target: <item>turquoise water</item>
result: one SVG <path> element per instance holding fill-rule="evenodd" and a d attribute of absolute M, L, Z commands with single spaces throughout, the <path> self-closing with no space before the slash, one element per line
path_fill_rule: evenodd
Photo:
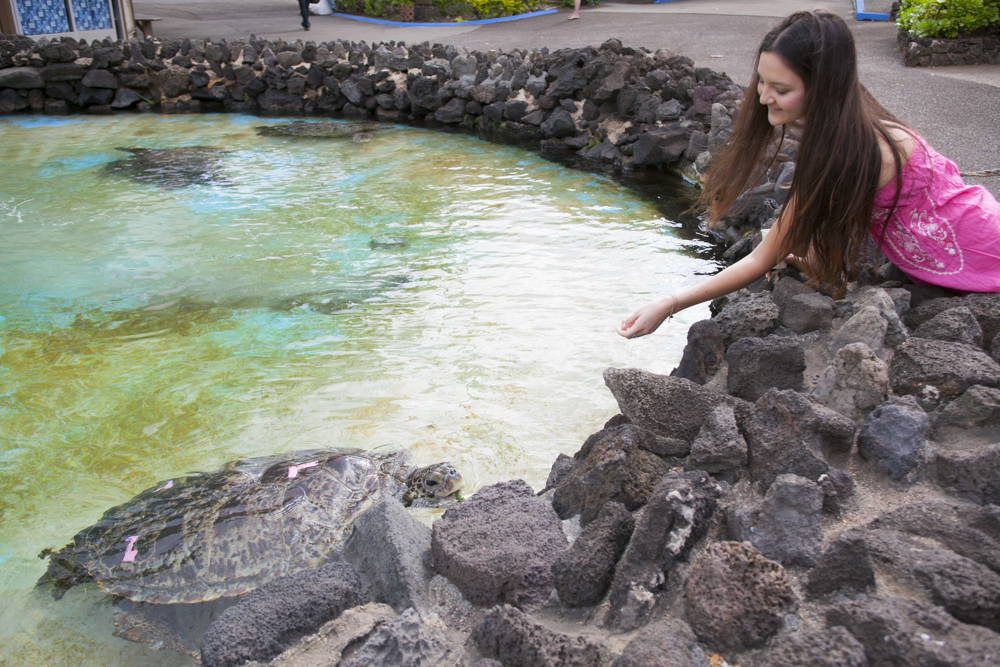
<path fill-rule="evenodd" d="M 665 374 L 677 365 L 688 325 L 707 316 L 707 308 L 685 311 L 652 337 L 625 342 L 613 328 L 634 307 L 712 271 L 703 242 L 682 239 L 679 226 L 648 199 L 604 176 L 574 171 L 521 150 L 419 129 L 387 125 L 366 142 L 257 136 L 256 126 L 283 121 L 242 116 L 141 116 L 0 119 L 0 398 L 0 665 L 82 665 L 187 664 L 187 659 L 114 638 L 109 600 L 97 590 L 75 589 L 59 602 L 33 585 L 46 566 L 36 555 L 46 547 L 60 547 L 109 508 L 166 479 L 242 457 L 317 447 L 406 448 L 420 464 L 449 459 L 462 470 L 470 490 L 517 477 L 540 489 L 557 454 L 572 454 L 617 408 L 600 375 L 607 366 L 637 366 Z M 176 173 L 164 182 L 150 177 L 150 168 L 164 166 Z"/>

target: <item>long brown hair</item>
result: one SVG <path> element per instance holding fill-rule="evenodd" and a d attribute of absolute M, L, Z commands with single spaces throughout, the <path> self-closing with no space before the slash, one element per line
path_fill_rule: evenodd
<path fill-rule="evenodd" d="M 767 107 L 759 103 L 757 66 L 762 52 L 775 53 L 805 84 L 803 130 L 788 200 L 795 202 L 794 219 L 782 221 L 787 230 L 778 257 L 791 253 L 804 256 L 813 248 L 815 258 L 809 265 L 812 281 L 841 295 L 847 279 L 847 268 L 853 265 L 866 241 L 882 166 L 882 156 L 877 137 L 881 135 L 892 150 L 896 165 L 902 164 L 900 151 L 881 121 L 899 122 L 860 83 L 857 72 L 857 56 L 853 35 L 843 19 L 830 12 L 819 10 L 791 14 L 765 36 L 757 52 L 754 71 L 735 122 L 730 141 L 708 174 L 699 203 L 708 209 L 710 222 L 715 223 L 732 210 L 740 196 L 763 178 L 769 165 L 764 164 L 769 148 L 776 153 L 786 132 L 783 126 L 777 146 L 773 146 L 776 133 L 768 121 Z"/>

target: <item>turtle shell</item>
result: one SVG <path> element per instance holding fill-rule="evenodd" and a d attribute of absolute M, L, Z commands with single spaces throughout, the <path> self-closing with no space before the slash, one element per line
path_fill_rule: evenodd
<path fill-rule="evenodd" d="M 348 123 L 320 122 L 294 121 L 286 124 L 279 124 L 257 127 L 258 133 L 264 136 L 283 136 L 329 138 L 341 138 L 352 137 L 360 133 L 370 133 L 379 129 L 379 123 L 372 121 L 363 121 Z"/>
<path fill-rule="evenodd" d="M 352 522 L 368 507 L 384 495 L 402 495 L 409 466 L 406 452 L 383 454 L 347 449 L 305 451 L 233 462 L 214 472 L 197 474 L 164 482 L 107 511 L 96 524 L 79 532 L 68 546 L 51 554 L 48 570 L 38 583 L 54 582 L 53 594 L 58 597 L 74 585 L 93 581 L 109 593 L 138 601 L 161 604 L 198 602 L 241 595 L 269 580 L 322 564 L 338 551 Z"/>

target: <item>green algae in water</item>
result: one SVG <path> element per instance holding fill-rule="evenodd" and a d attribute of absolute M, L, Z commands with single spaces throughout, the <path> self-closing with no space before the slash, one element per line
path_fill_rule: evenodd
<path fill-rule="evenodd" d="M 0 664 L 185 664 L 182 658 L 113 638 L 109 600 L 96 590 L 74 590 L 58 602 L 32 586 L 45 567 L 35 556 L 46 547 L 60 547 L 109 508 L 176 474 L 215 468 L 230 459 L 312 447 L 408 448 L 420 464 L 448 458 L 461 468 L 472 493 L 479 486 L 517 477 L 540 489 L 557 453 L 570 454 L 617 409 L 600 376 L 606 366 L 637 366 L 666 374 L 678 361 L 688 324 L 706 316 L 707 310 L 684 311 L 656 336 L 627 343 L 613 331 L 618 320 L 651 297 L 676 289 L 713 268 L 699 257 L 706 245 L 675 237 L 677 227 L 648 202 L 608 178 L 569 170 L 525 152 L 463 137 L 389 125 L 366 142 L 258 135 L 257 126 L 287 121 L 241 116 L 0 119 L 0 158 L 6 166 L 0 196 L 0 442 Z M 158 161 L 139 178 L 120 162 L 143 152 L 147 158 L 194 146 L 209 150 L 204 172 L 188 161 L 184 180 L 149 176 L 166 163 Z"/>

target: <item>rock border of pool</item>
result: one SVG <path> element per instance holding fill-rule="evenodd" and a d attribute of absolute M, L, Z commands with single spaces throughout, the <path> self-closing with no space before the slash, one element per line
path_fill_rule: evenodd
<path fill-rule="evenodd" d="M 609 369 L 603 377 L 620 410 L 572 456 L 559 456 L 541 493 L 519 479 L 484 487 L 426 528 L 392 500 L 381 503 L 360 518 L 338 562 L 264 585 L 221 614 L 201 644 L 203 665 L 364 665 L 708 665 L 711 652 L 743 665 L 993 665 L 1000 654 L 1000 309 L 1000 295 L 953 296 L 933 287 L 909 284 L 892 266 L 870 267 L 839 301 L 806 286 L 794 272 L 782 271 L 719 304 L 715 317 L 692 325 L 680 365 L 669 377 L 634 369 Z M 369 116 L 402 123 L 417 114 L 426 125 L 475 132 L 491 140 L 569 152 L 614 169 L 660 168 L 694 179 L 726 137 L 740 90 L 726 78 L 667 51 L 651 53 L 610 40 L 600 47 L 559 51 L 463 52 L 441 45 L 290 45 L 286 43 L 159 41 L 81 45 L 65 41 L 21 46 L 0 51 L 0 103 L 7 112 L 114 111 L 117 107 L 174 112 L 214 110 L 302 115 Z M 773 217 L 793 168 L 794 142 L 726 235 L 735 248 L 752 248 L 752 230 Z M 345 610 L 354 595 L 369 602 Z"/>

